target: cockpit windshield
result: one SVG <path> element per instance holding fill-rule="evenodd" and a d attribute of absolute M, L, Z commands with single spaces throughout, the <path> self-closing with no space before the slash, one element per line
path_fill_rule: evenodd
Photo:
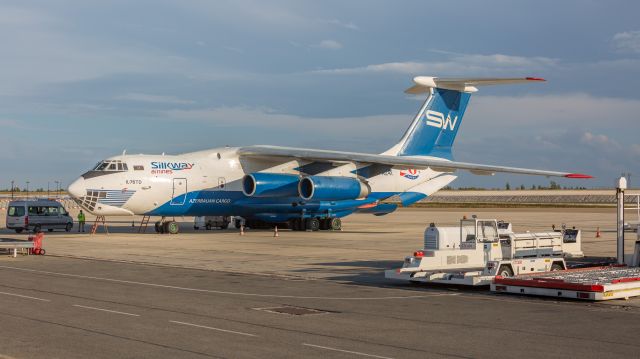
<path fill-rule="evenodd" d="M 100 162 L 94 167 L 93 171 L 116 172 L 128 171 L 128 169 L 127 164 L 119 160 L 105 160 Z"/>

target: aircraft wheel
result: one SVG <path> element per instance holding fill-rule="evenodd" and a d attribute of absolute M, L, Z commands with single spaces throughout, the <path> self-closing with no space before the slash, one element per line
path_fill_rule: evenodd
<path fill-rule="evenodd" d="M 342 230 L 341 229 L 341 224 L 342 226 L 341 220 L 340 218 L 334 217 L 335 218 L 331 218 L 329 222 L 329 229 L 336 231 Z"/>
<path fill-rule="evenodd" d="M 304 219 L 298 218 L 296 218 L 292 220 L 292 229 L 295 231 L 303 231 L 306 229 L 305 224 L 306 223 Z"/>
<path fill-rule="evenodd" d="M 320 228 L 320 221 L 317 219 L 319 218 L 311 217 L 313 218 L 308 218 L 305 223 L 306 230 L 307 229 L 313 231 L 318 231 Z"/>
<path fill-rule="evenodd" d="M 320 220 L 320 230 L 328 230 L 330 227 L 330 220 L 329 218 L 325 218 Z"/>
<path fill-rule="evenodd" d="M 155 222 L 155 229 L 156 233 L 163 233 L 164 231 L 163 225 L 160 221 L 156 221 L 158 222 Z"/>
<path fill-rule="evenodd" d="M 177 234 L 179 231 L 179 226 L 177 222 L 173 221 L 165 222 L 166 232 L 172 234 Z"/>

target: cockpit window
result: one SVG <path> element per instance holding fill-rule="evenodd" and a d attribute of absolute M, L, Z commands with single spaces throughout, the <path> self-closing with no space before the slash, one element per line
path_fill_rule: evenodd
<path fill-rule="evenodd" d="M 100 162 L 91 170 L 81 176 L 86 179 L 101 176 L 108 175 L 114 173 L 119 173 L 128 171 L 128 167 L 127 164 L 120 160 L 104 160 Z"/>
<path fill-rule="evenodd" d="M 117 171 L 119 172 L 128 170 L 127 164 L 119 160 L 104 160 L 99 163 L 94 167 L 93 171 Z"/>
<path fill-rule="evenodd" d="M 93 169 L 97 171 L 102 171 L 106 169 L 107 166 L 108 168 L 109 163 L 105 162 L 101 162 Z"/>

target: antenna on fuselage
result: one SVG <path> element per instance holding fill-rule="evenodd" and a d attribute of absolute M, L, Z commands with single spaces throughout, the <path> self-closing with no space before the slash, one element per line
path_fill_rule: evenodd
<path fill-rule="evenodd" d="M 123 158 L 126 154 L 126 149 L 124 149 L 122 153 Z"/>

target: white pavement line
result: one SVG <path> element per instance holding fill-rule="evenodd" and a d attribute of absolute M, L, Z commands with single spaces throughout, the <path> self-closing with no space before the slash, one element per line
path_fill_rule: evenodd
<path fill-rule="evenodd" d="M 169 322 L 177 324 L 195 327 L 207 329 L 217 331 L 223 332 L 240 335 L 254 337 L 258 337 L 258 335 L 247 333 L 229 330 L 218 328 L 201 325 L 190 323 L 177 321 L 169 320 Z"/>
<path fill-rule="evenodd" d="M 29 296 L 12 293 L 4 292 L 0 292 L 0 294 L 5 295 L 12 296 L 29 299 L 41 301 L 50 302 L 51 300 L 40 298 Z"/>
<path fill-rule="evenodd" d="M 327 350 L 340 352 L 358 355 L 369 357 L 385 359 L 393 359 L 393 358 L 382 356 L 353 351 L 346 350 L 328 347 L 316 345 L 305 343 L 302 344 L 302 345 L 310 347 L 318 348 Z"/>
<path fill-rule="evenodd" d="M 304 299 L 339 300 L 383 300 L 406 299 L 414 299 L 445 296 L 457 296 L 461 293 L 437 293 L 420 295 L 398 296 L 370 297 L 337 297 L 315 296 L 304 296 L 252 293 L 225 291 L 202 289 L 159 284 L 100 277 L 88 276 L 66 273 L 55 272 L 16 267 L 8 266 L 0 266 L 2 268 L 27 272 L 38 273 L 86 279 L 106 281 L 115 283 L 130 284 L 161 288 L 172 289 L 205 293 L 220 294 L 268 298 Z"/>
<path fill-rule="evenodd" d="M 72 306 L 81 308 L 94 310 L 107 312 L 111 313 L 124 315 L 133 316 L 139 317 L 141 315 L 129 313 L 118 311 L 100 308 L 92 307 L 75 304 Z"/>

